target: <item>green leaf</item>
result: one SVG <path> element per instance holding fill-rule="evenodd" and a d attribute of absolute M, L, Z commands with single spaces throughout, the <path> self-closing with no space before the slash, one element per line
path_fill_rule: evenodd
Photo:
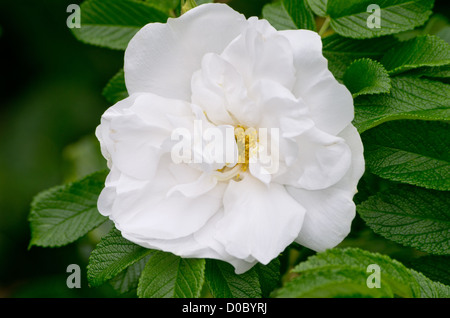
<path fill-rule="evenodd" d="M 389 74 L 396 74 L 413 69 L 426 66 L 439 66 L 448 65 L 450 62 L 450 45 L 436 36 L 427 35 L 414 38 L 408 41 L 401 42 L 386 53 L 381 62 L 389 72 Z"/>
<path fill-rule="evenodd" d="M 343 36 L 360 39 L 369 38 L 398 33 L 404 31 L 410 30 L 425 23 L 428 19 L 432 12 L 431 10 L 434 4 L 434 0 L 382 0 L 375 2 L 372 0 L 330 0 L 327 4 L 327 13 L 331 18 L 331 26 L 335 32 Z M 380 17 L 381 23 L 380 28 L 369 28 L 367 22 L 372 12 L 367 12 L 367 7 L 372 4 L 377 4 L 380 8 Z"/>
<path fill-rule="evenodd" d="M 165 12 L 175 9 L 179 5 L 181 0 L 163 0 L 165 1 L 157 0 L 145 0 L 145 2 Z"/>
<path fill-rule="evenodd" d="M 450 114 L 449 108 L 450 100 L 448 97 L 449 85 L 444 83 L 417 78 L 407 77 L 395 77 L 391 79 L 391 89 L 389 94 L 370 95 L 360 96 L 355 99 L 355 115 L 354 124 L 361 133 L 382 123 L 393 120 L 406 119 L 437 120 L 450 120 Z"/>
<path fill-rule="evenodd" d="M 276 288 L 280 286 L 281 280 L 280 265 L 281 267 L 280 260 L 276 258 L 266 265 L 259 263 L 255 265 L 254 269 L 257 273 L 261 289 L 262 295 L 264 297 L 269 297 L 270 293 Z"/>
<path fill-rule="evenodd" d="M 116 276 L 129 266 L 132 265 L 141 259 L 153 252 L 153 250 L 147 249 L 131 242 L 123 238 L 119 230 L 113 229 L 103 238 L 90 255 L 87 276 L 89 284 L 94 287 L 99 286 Z"/>
<path fill-rule="evenodd" d="M 438 36 L 449 44 L 450 44 L 450 26 L 446 26 L 436 34 Z"/>
<path fill-rule="evenodd" d="M 316 27 L 313 13 L 309 8 L 305 0 L 281 0 L 276 2 L 265 5 L 262 12 L 263 18 L 268 20 L 277 30 L 302 29 L 307 29 L 315 31 Z"/>
<path fill-rule="evenodd" d="M 420 67 L 406 72 L 402 74 L 406 76 L 416 77 L 420 77 L 443 79 L 450 78 L 450 65 L 444 65 L 446 66 L 428 67 Z"/>
<path fill-rule="evenodd" d="M 322 17 L 326 16 L 326 14 L 327 0 L 307 0 L 308 3 L 313 12 L 319 16 L 323 16 Z"/>
<path fill-rule="evenodd" d="M 450 298 L 450 286 L 445 285 L 441 283 L 432 281 L 421 273 L 417 272 L 413 270 L 409 270 L 414 277 L 420 286 L 420 293 L 421 291 L 420 298 Z"/>
<path fill-rule="evenodd" d="M 221 261 L 208 259 L 206 262 L 206 266 L 205 275 L 207 284 L 212 295 L 216 298 L 260 298 L 262 294 L 257 271 L 253 268 L 245 273 L 239 275 L 235 274 L 233 266 L 227 263 Z"/>
<path fill-rule="evenodd" d="M 276 1 L 278 2 L 268 4 L 264 6 L 262 11 L 262 15 L 264 19 L 268 20 L 273 27 L 278 30 L 284 30 L 299 29 L 295 23 L 292 18 L 289 14 L 284 6 L 283 1 Z"/>
<path fill-rule="evenodd" d="M 128 97 L 128 92 L 126 88 L 123 68 L 110 80 L 104 89 L 102 93 L 106 100 L 111 103 L 114 104 Z"/>
<path fill-rule="evenodd" d="M 355 60 L 363 58 L 380 59 L 392 46 L 397 44 L 398 42 L 394 37 L 390 36 L 379 38 L 363 40 L 356 40 L 342 37 L 336 34 L 333 34 L 322 39 L 323 45 L 323 54 L 328 60 L 328 66 L 330 70 L 337 79 L 342 79 L 347 67 Z"/>
<path fill-rule="evenodd" d="M 205 259 L 187 259 L 172 255 L 174 254 L 157 251 L 150 259 L 146 265 L 139 281 L 138 288 L 138 296 L 142 298 L 198 298 L 203 287 L 205 271 Z"/>
<path fill-rule="evenodd" d="M 433 281 L 437 281 L 441 283 L 446 285 L 450 285 L 450 256 L 441 256 L 429 255 L 413 260 L 409 265 L 414 269 L 420 272 L 426 276 Z"/>
<path fill-rule="evenodd" d="M 365 298 L 371 297 L 374 298 L 392 298 L 393 294 L 391 288 L 375 288 L 369 289 L 365 283 L 368 276 L 362 269 L 329 268 L 331 269 L 323 269 L 318 272 L 312 271 L 302 273 L 302 275 L 295 278 L 273 294 L 272 297 L 281 298 Z"/>
<path fill-rule="evenodd" d="M 215 1 L 213 0 L 196 0 L 197 5 L 199 5 L 207 3 L 212 3 Z"/>
<path fill-rule="evenodd" d="M 76 38 L 81 41 L 86 43 L 114 49 L 119 49 L 123 50 L 127 47 L 128 43 L 141 27 L 151 22 L 159 22 L 166 23 L 168 16 L 151 5 L 142 1 L 126 0 L 89 0 L 82 3 L 81 8 L 81 28 L 72 30 Z"/>
<path fill-rule="evenodd" d="M 366 58 L 357 60 L 348 67 L 343 78 L 344 83 L 353 95 L 353 97 L 370 94 L 388 93 L 391 87 L 389 75 L 383 66 L 379 63 L 373 60 Z"/>
<path fill-rule="evenodd" d="M 275 293 L 276 297 L 377 297 L 419 297 L 421 293 L 421 288 L 409 270 L 400 263 L 386 256 L 353 248 L 345 249 L 331 249 L 308 258 L 305 262 L 299 264 L 292 272 L 300 274 Z M 380 269 L 380 278 L 381 288 L 369 288 L 366 283 L 373 271 L 367 267 L 372 264 L 378 265 Z"/>
<path fill-rule="evenodd" d="M 449 123 L 418 121 L 398 121 L 385 124 L 375 129 L 368 131 L 361 136 L 365 147 L 365 153 L 366 165 L 369 171 L 383 178 L 391 180 L 437 190 L 450 190 L 450 144 Z"/>
<path fill-rule="evenodd" d="M 150 254 L 141 259 L 135 263 L 131 265 L 121 272 L 116 276 L 110 280 L 110 284 L 115 290 L 121 294 L 124 294 L 137 289 L 139 280 L 142 272 L 146 264 L 152 255 Z"/>
<path fill-rule="evenodd" d="M 52 188 L 37 195 L 32 202 L 29 218 L 31 225 L 31 236 L 30 247 L 34 245 L 46 247 L 53 247 L 65 245 L 73 242 L 104 222 L 107 219 L 99 213 L 97 209 L 97 200 L 100 193 L 104 187 L 104 183 L 107 173 L 106 171 L 101 171 L 90 175 L 76 182 L 65 185 Z"/>
<path fill-rule="evenodd" d="M 404 185 L 399 185 L 390 187 L 389 192 L 380 192 L 356 207 L 358 212 L 366 223 L 376 233 L 384 237 L 393 241 L 409 247 L 413 247 L 421 251 L 432 254 L 450 254 L 450 211 L 448 208 L 450 205 L 450 196 L 444 192 L 424 189 L 416 187 Z"/>

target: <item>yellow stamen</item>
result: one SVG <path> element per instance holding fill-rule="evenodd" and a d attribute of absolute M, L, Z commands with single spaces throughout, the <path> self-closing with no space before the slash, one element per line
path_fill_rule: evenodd
<path fill-rule="evenodd" d="M 223 181 L 228 180 L 233 178 L 238 182 L 241 178 L 239 172 L 246 172 L 249 168 L 250 158 L 251 154 L 255 156 L 255 153 L 258 141 L 257 131 L 253 128 L 245 128 L 244 126 L 238 125 L 235 129 L 235 139 L 237 144 L 238 152 L 238 159 L 237 163 L 234 167 L 230 168 L 226 166 L 220 169 L 216 169 L 217 173 L 216 175 L 219 181 Z"/>

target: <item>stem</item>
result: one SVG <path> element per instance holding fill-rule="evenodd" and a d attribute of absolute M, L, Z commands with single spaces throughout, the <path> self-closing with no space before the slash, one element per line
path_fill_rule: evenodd
<path fill-rule="evenodd" d="M 195 0 L 182 0 L 181 5 L 182 3 L 181 10 L 181 15 L 182 15 L 191 9 L 192 9 L 197 6 Z"/>
<path fill-rule="evenodd" d="M 328 30 L 331 20 L 329 16 L 325 18 L 325 20 L 318 33 L 321 37 L 322 37 L 324 33 Z"/>
<path fill-rule="evenodd" d="M 177 16 L 174 9 L 170 10 L 169 13 L 170 17 L 174 18 L 178 17 Z"/>

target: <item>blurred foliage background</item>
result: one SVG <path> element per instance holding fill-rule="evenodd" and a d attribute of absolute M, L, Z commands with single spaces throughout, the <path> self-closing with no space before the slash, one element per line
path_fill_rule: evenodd
<path fill-rule="evenodd" d="M 0 49 L 2 69 L 0 79 L 0 282 L 0 297 L 113 297 L 117 295 L 109 286 L 93 289 L 89 288 L 85 277 L 88 255 L 100 235 L 94 233 L 73 244 L 61 248 L 49 249 L 34 247 L 28 251 L 30 232 L 27 220 L 30 203 L 35 194 L 50 187 L 79 178 L 104 166 L 104 162 L 99 155 L 98 146 L 93 134 L 103 112 L 110 106 L 102 96 L 101 91 L 108 81 L 123 65 L 123 52 L 104 49 L 82 44 L 75 39 L 66 25 L 68 14 L 65 10 L 69 4 L 82 2 L 71 0 L 28 0 L 10 1 L 0 0 Z M 373 251 L 385 252 L 401 259 L 404 254 L 416 254 L 414 250 L 403 248 L 376 236 L 358 219 L 354 223 L 355 232 L 343 242 L 343 246 L 357 246 Z M 260 15 L 262 7 L 271 0 L 232 0 L 227 2 L 238 11 L 250 16 Z M 82 270 L 82 289 L 69 289 L 66 285 L 68 264 L 79 264 Z M 438 12 L 449 18 L 448 0 L 437 0 L 434 12 Z M 311 253 L 306 252 L 304 258 Z"/>

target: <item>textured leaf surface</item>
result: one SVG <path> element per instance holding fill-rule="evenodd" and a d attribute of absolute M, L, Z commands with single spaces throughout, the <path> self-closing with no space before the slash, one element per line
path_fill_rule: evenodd
<path fill-rule="evenodd" d="M 422 274 L 411 269 L 410 271 L 420 286 L 421 298 L 450 298 L 450 286 L 445 285 L 439 282 L 435 282 L 431 280 Z"/>
<path fill-rule="evenodd" d="M 81 8 L 81 28 L 76 28 L 72 29 L 75 36 L 81 41 L 86 43 L 114 49 L 120 49 L 124 50 L 127 47 L 128 43 L 140 28 L 151 22 L 157 22 L 166 23 L 168 16 L 151 5 L 142 1 L 126 0 L 89 0 L 82 3 Z"/>
<path fill-rule="evenodd" d="M 394 187 L 388 192 L 380 192 L 358 206 L 357 210 L 368 226 L 372 228 L 374 232 L 403 245 L 412 247 L 425 252 L 433 254 L 450 254 L 450 208 L 450 197 L 446 192 L 429 190 L 405 185 L 398 185 Z"/>
<path fill-rule="evenodd" d="M 362 270 L 345 269 L 322 269 L 320 272 L 310 271 L 304 273 L 300 276 L 295 278 L 284 286 L 284 287 L 276 292 L 273 296 L 279 298 L 339 298 L 343 297 L 348 298 L 393 298 L 392 290 L 387 288 L 377 288 L 369 289 L 365 283 L 368 275 Z"/>
<path fill-rule="evenodd" d="M 128 267 L 116 276 L 110 280 L 110 283 L 115 290 L 120 293 L 123 294 L 137 289 L 140 276 L 146 264 L 151 256 L 151 253 Z"/>
<path fill-rule="evenodd" d="M 331 28 L 342 36 L 360 39 L 369 38 L 398 33 L 404 31 L 411 30 L 425 23 L 428 19 L 432 12 L 431 10 L 434 4 L 434 0 L 382 0 L 375 2 L 372 0 L 333 0 L 327 2 L 327 13 L 331 18 Z M 368 6 L 375 3 L 380 7 L 380 13 L 381 21 L 380 28 L 369 28 L 367 23 L 368 19 L 372 12 L 367 12 Z"/>
<path fill-rule="evenodd" d="M 259 298 L 262 294 L 257 271 L 253 268 L 245 273 L 239 275 L 235 274 L 233 266 L 225 262 L 214 260 L 206 260 L 206 268 L 205 275 L 208 286 L 212 295 L 216 298 Z"/>
<path fill-rule="evenodd" d="M 103 188 L 107 173 L 106 171 L 102 171 L 90 175 L 79 181 L 62 186 L 52 188 L 37 195 L 34 199 L 31 205 L 31 212 L 29 218 L 31 225 L 31 239 L 30 246 L 34 245 L 46 247 L 52 247 L 65 245 L 73 242 L 104 222 L 107 219 L 99 213 L 97 209 L 97 202 L 98 196 Z"/>
<path fill-rule="evenodd" d="M 395 74 L 416 68 L 427 66 L 439 66 L 448 65 L 450 62 L 450 45 L 436 36 L 427 35 L 414 38 L 408 41 L 402 42 L 386 53 L 381 62 L 391 74 Z"/>
<path fill-rule="evenodd" d="M 450 190 L 450 143 L 449 124 L 441 122 L 411 121 L 396 121 L 387 123 L 363 134 L 362 139 L 365 146 L 365 154 L 366 164 L 371 172 L 383 178 L 437 190 Z"/>
<path fill-rule="evenodd" d="M 383 66 L 379 63 L 373 60 L 365 58 L 366 59 L 361 59 L 354 62 L 347 68 L 343 78 L 344 83 L 353 95 L 353 97 L 370 94 L 388 93 L 391 87 L 389 75 Z"/>
<path fill-rule="evenodd" d="M 123 238 L 119 230 L 114 229 L 103 238 L 93 251 L 89 259 L 88 271 L 87 275 L 89 284 L 92 286 L 99 286 L 116 276 L 128 267 L 153 252 L 152 250 L 144 248 L 129 241 Z"/>
<path fill-rule="evenodd" d="M 292 18 L 287 11 L 282 1 L 278 1 L 274 3 L 270 3 L 264 6 L 262 13 L 263 18 L 269 21 L 272 26 L 278 30 L 282 30 L 299 29 L 295 23 Z"/>
<path fill-rule="evenodd" d="M 278 258 L 272 260 L 269 264 L 265 265 L 258 263 L 254 268 L 258 276 L 263 297 L 268 297 L 273 290 L 279 286 L 281 280 L 280 267 L 280 262 Z"/>
<path fill-rule="evenodd" d="M 316 30 L 316 27 L 313 13 L 308 6 L 306 0 L 283 0 L 265 5 L 263 9 L 263 18 L 268 20 L 277 30 L 302 29 Z"/>
<path fill-rule="evenodd" d="M 391 79 L 391 89 L 389 94 L 370 95 L 360 96 L 355 99 L 355 116 L 354 123 L 360 133 L 387 121 L 403 119 L 440 120 L 446 120 L 450 119 L 450 105 L 449 92 L 450 86 L 440 82 L 417 78 L 409 77 L 395 77 Z"/>
<path fill-rule="evenodd" d="M 444 65 L 446 66 L 426 67 L 420 67 L 406 72 L 401 75 L 403 75 L 419 77 L 426 77 L 434 79 L 436 78 L 438 79 L 440 78 L 445 79 L 450 77 L 450 65 Z"/>
<path fill-rule="evenodd" d="M 147 3 L 165 12 L 174 9 L 180 4 L 180 0 L 162 0 L 164 1 L 158 0 L 143 0 Z"/>
<path fill-rule="evenodd" d="M 433 281 L 437 281 L 441 283 L 446 285 L 450 285 L 450 256 L 440 256 L 430 255 L 428 256 L 424 256 L 414 260 L 410 263 L 410 267 L 423 274 Z"/>
<path fill-rule="evenodd" d="M 113 104 L 117 103 L 119 101 L 128 97 L 128 94 L 125 83 L 124 72 L 123 70 L 120 70 L 108 83 L 104 89 L 103 91 L 103 95 L 107 100 L 109 102 Z"/>
<path fill-rule="evenodd" d="M 307 0 L 308 3 L 313 12 L 319 16 L 323 16 L 322 17 L 326 16 L 326 14 L 327 0 Z"/>
<path fill-rule="evenodd" d="M 328 61 L 328 66 L 330 70 L 337 79 L 342 79 L 347 67 L 355 60 L 363 58 L 380 59 L 386 52 L 398 43 L 398 42 L 395 38 L 390 36 L 379 38 L 360 40 L 345 38 L 336 34 L 333 34 L 322 39 L 323 45 L 323 53 Z"/>
<path fill-rule="evenodd" d="M 179 257 L 169 253 L 157 251 L 152 256 L 146 265 L 139 281 L 137 293 L 139 297 L 144 298 L 195 298 L 199 297 L 204 282 L 205 268 L 205 259 L 187 259 Z"/>
<path fill-rule="evenodd" d="M 346 249 L 331 249 L 311 257 L 305 262 L 299 264 L 293 271 L 300 274 L 274 294 L 278 297 L 395 297 L 419 297 L 421 294 L 421 288 L 408 269 L 398 262 L 386 256 L 352 248 Z M 372 264 L 379 265 L 381 272 L 381 280 L 382 288 L 368 288 L 366 283 L 369 276 L 372 272 L 367 272 L 367 267 Z"/>

